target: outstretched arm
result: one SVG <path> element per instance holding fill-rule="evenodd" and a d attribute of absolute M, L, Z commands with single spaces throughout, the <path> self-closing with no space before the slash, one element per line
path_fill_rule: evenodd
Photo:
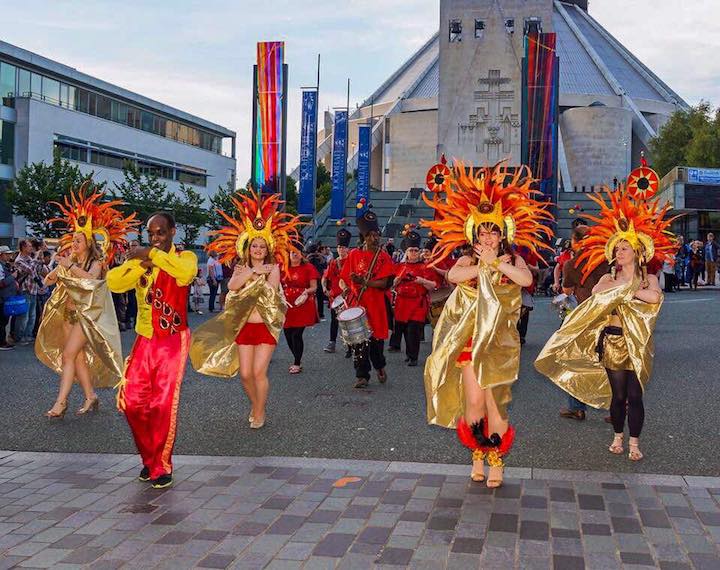
<path fill-rule="evenodd" d="M 141 259 L 131 259 L 116 267 L 109 270 L 106 277 L 108 287 L 112 292 L 119 293 L 125 292 L 135 288 L 141 276 L 145 273 L 146 269 L 142 264 Z"/>
<path fill-rule="evenodd" d="M 148 254 L 149 260 L 157 267 L 166 272 L 176 279 L 178 285 L 182 286 L 186 286 L 191 284 L 197 274 L 197 257 L 192 251 L 183 251 L 178 255 L 165 252 L 156 248 L 151 248 Z"/>

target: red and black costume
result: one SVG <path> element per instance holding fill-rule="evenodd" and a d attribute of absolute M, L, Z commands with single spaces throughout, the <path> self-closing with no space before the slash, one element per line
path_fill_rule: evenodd
<path fill-rule="evenodd" d="M 340 286 L 340 281 L 342 269 L 345 260 L 338 257 L 332 260 L 328 265 L 323 276 L 327 288 L 329 293 L 329 303 L 331 307 L 336 298 L 342 295 L 342 289 Z M 347 229 L 343 228 L 336 233 L 337 246 L 342 247 L 349 247 L 351 239 L 351 234 Z M 333 346 L 336 342 L 338 333 L 338 323 L 336 311 L 331 309 L 330 342 Z"/>
<path fill-rule="evenodd" d="M 147 269 L 141 265 L 141 259 L 129 260 L 108 272 L 107 283 L 111 291 L 120 293 L 135 289 L 138 308 L 136 331 L 138 335 L 126 363 L 124 378 L 119 385 L 118 408 L 125 414 L 144 466 L 149 472 L 149 478 L 155 480 L 172 473 L 172 453 L 176 436 L 180 389 L 185 370 L 191 337 L 187 322 L 189 286 L 197 275 L 197 257 L 190 251 L 177 252 L 173 246 L 168 253 L 153 247 L 148 256 L 153 266 Z"/>
<path fill-rule="evenodd" d="M 429 307 L 429 291 L 426 286 L 418 282 L 418 278 L 430 281 L 435 284 L 439 274 L 426 266 L 419 257 L 417 262 L 411 263 L 406 261 L 396 265 L 396 278 L 394 306 L 394 330 L 389 343 L 391 348 L 395 351 L 400 351 L 402 338 L 405 338 L 407 362 L 412 366 L 417 364 L 423 329 L 427 320 Z M 421 243 L 421 237 L 418 233 L 413 231 L 408 234 L 402 245 L 402 249 L 419 248 Z"/>
<path fill-rule="evenodd" d="M 314 266 L 303 260 L 298 266 L 289 266 L 286 274 L 283 275 L 282 284 L 289 307 L 287 311 L 284 326 L 284 333 L 289 347 L 294 357 L 294 364 L 300 367 L 304 348 L 303 334 L 306 327 L 314 325 L 319 322 L 317 303 L 315 292 L 306 294 L 306 299 L 301 305 L 296 306 L 297 299 L 311 286 L 311 280 L 319 280 L 320 276 Z"/>
<path fill-rule="evenodd" d="M 388 318 L 385 303 L 385 288 L 367 287 L 357 303 L 365 309 L 371 332 L 371 340 L 355 351 L 354 365 L 357 379 L 369 380 L 371 367 L 378 371 L 379 379 L 384 382 L 386 377 L 384 370 L 386 363 L 384 355 L 384 341 L 389 337 Z M 355 303 L 363 287 L 351 279 L 354 274 L 370 281 L 385 280 L 388 284 L 395 272 L 391 257 L 378 244 L 379 251 L 369 251 L 364 247 L 355 249 L 350 252 L 342 268 L 341 279 L 350 290 L 351 303 Z M 373 212 L 367 211 L 357 221 L 359 232 L 364 236 L 372 231 L 379 233 L 377 217 Z M 372 262 L 377 254 L 377 261 L 370 272 Z"/>

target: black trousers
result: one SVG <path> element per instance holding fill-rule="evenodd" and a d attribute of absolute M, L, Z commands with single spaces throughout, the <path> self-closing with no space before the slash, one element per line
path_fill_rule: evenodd
<path fill-rule="evenodd" d="M 216 281 L 208 281 L 209 293 L 209 309 L 208 307 L 209 312 L 213 312 L 215 308 L 215 302 L 219 286 L 219 283 Z"/>
<path fill-rule="evenodd" d="M 521 339 L 525 339 L 527 333 L 529 320 L 530 310 L 532 310 L 525 306 L 521 307 L 520 317 L 518 321 L 517 328 Z"/>
<path fill-rule="evenodd" d="M 424 323 L 417 321 L 400 322 L 396 320 L 393 333 L 389 342 L 390 346 L 397 349 L 401 349 L 401 341 L 404 336 L 406 349 L 406 356 L 411 360 L 417 361 L 419 354 L 420 344 L 424 327 Z"/>
<path fill-rule="evenodd" d="M 371 369 L 380 370 L 385 368 L 386 364 L 384 353 L 384 341 L 372 337 L 369 342 L 356 349 L 355 350 L 354 366 L 356 371 L 356 378 L 363 378 L 369 380 Z"/>
<path fill-rule="evenodd" d="M 306 327 L 292 327 L 284 329 L 284 334 L 289 347 L 294 357 L 294 364 L 300 367 L 304 348 L 303 334 Z"/>
<path fill-rule="evenodd" d="M 137 318 L 137 300 L 134 289 L 127 293 L 127 303 L 125 317 L 126 315 L 126 324 L 130 324 L 131 322 L 135 322 Z"/>
<path fill-rule="evenodd" d="M 338 328 L 339 328 L 337 316 L 334 310 L 330 309 L 331 320 L 330 327 L 330 341 L 334 343 L 336 342 L 338 334 Z"/>
<path fill-rule="evenodd" d="M 324 319 L 325 300 L 326 298 L 322 287 L 318 286 L 316 290 L 316 296 L 318 312 L 319 319 Z"/>
<path fill-rule="evenodd" d="M 644 407 L 642 389 L 641 385 L 634 371 L 628 370 L 614 370 L 606 369 L 610 383 L 612 394 L 610 412 L 614 433 L 623 433 L 626 417 L 627 418 L 630 437 L 639 437 L 644 423 Z"/>

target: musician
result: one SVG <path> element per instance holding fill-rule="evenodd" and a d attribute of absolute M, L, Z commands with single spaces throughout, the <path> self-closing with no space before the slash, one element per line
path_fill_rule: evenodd
<path fill-rule="evenodd" d="M 351 235 L 347 229 L 343 228 L 336 233 L 337 247 L 336 249 L 338 257 L 330 262 L 322 278 L 322 286 L 332 308 L 333 302 L 341 296 L 342 292 L 340 285 L 340 276 L 343 265 L 348 255 Z M 331 308 L 330 340 L 324 351 L 328 353 L 334 353 L 338 334 L 338 323 L 336 311 Z M 349 356 L 349 348 L 346 356 Z"/>
<path fill-rule="evenodd" d="M 386 364 L 384 353 L 384 342 L 388 337 L 388 319 L 385 303 L 385 292 L 390 286 L 394 272 L 393 264 L 389 255 L 380 247 L 380 232 L 377 216 L 369 210 L 356 220 L 358 228 L 363 240 L 362 246 L 351 251 L 343 265 L 340 277 L 345 297 L 365 309 L 371 332 L 371 338 L 368 343 L 354 347 L 355 356 L 354 363 L 357 381 L 354 388 L 366 388 L 369 382 L 371 367 L 377 371 L 378 380 L 382 385 L 387 381 Z"/>
<path fill-rule="evenodd" d="M 429 297 L 428 292 L 434 290 L 436 286 L 435 277 L 439 275 L 423 263 L 420 256 L 421 235 L 414 231 L 410 231 L 402 244 L 405 254 L 405 260 L 395 267 L 397 274 L 393 282 L 395 297 L 394 309 L 395 321 L 394 331 L 390 341 L 389 352 L 399 352 L 401 342 L 404 335 L 406 346 L 406 363 L 412 367 L 417 366 L 422 333 L 427 319 L 429 304 Z"/>

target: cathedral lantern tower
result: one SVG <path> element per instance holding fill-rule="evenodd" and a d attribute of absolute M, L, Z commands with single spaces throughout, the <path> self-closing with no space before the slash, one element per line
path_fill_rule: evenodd
<path fill-rule="evenodd" d="M 440 0 L 438 123 L 438 156 L 444 154 L 449 158 L 460 158 L 475 165 L 489 165 L 506 158 L 512 166 L 521 163 L 522 109 L 522 61 L 524 53 L 524 36 L 527 31 L 552 32 L 553 0 Z"/>

